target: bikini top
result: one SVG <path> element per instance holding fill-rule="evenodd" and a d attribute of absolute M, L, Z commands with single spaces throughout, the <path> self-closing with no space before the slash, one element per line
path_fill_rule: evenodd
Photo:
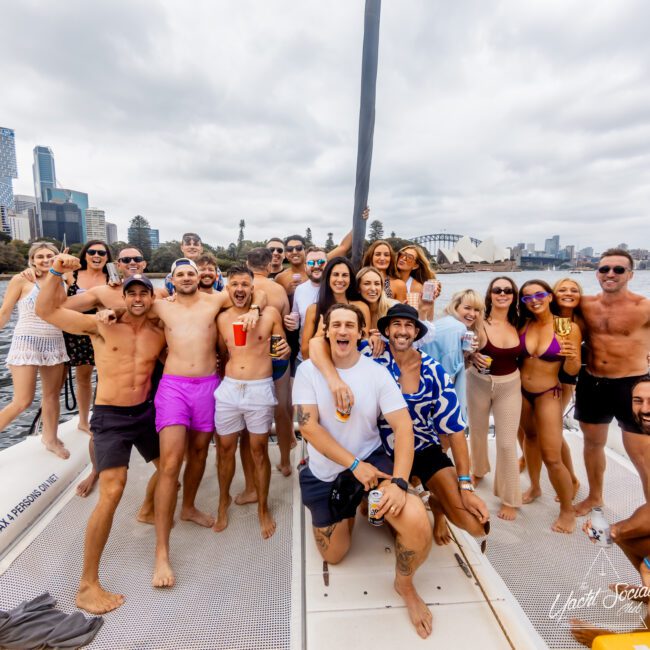
<path fill-rule="evenodd" d="M 529 353 L 526 344 L 526 334 L 529 326 L 528 324 L 520 336 L 520 341 L 523 347 L 523 355 L 532 358 L 537 358 L 549 362 L 556 362 L 561 361 L 565 358 L 559 354 L 561 347 L 559 342 L 554 332 L 552 340 L 547 349 L 542 355 L 533 355 Z"/>

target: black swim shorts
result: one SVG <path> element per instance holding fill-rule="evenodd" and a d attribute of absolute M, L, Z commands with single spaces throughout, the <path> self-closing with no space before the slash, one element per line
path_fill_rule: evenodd
<path fill-rule="evenodd" d="M 454 466 L 452 461 L 439 444 L 433 444 L 415 452 L 411 473 L 411 476 L 417 476 L 424 486 L 438 471 L 445 468 Z"/>
<path fill-rule="evenodd" d="M 116 467 L 128 467 L 133 445 L 147 462 L 154 460 L 160 456 L 159 440 L 155 426 L 155 413 L 153 401 L 149 400 L 139 405 L 127 407 L 104 405 L 95 405 L 90 423 L 93 436 L 97 472 Z"/>
<path fill-rule="evenodd" d="M 610 423 L 614 417 L 622 430 L 634 433 L 643 433 L 635 421 L 632 409 L 632 388 L 641 376 L 618 378 L 605 378 L 592 375 L 583 367 L 580 372 L 576 390 L 575 418 L 579 421 L 589 424 L 601 424 Z"/>

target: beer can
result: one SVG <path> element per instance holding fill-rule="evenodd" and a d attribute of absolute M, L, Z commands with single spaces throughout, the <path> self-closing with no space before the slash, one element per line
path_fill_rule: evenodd
<path fill-rule="evenodd" d="M 490 369 L 493 361 L 492 357 L 485 355 L 484 356 L 484 360 L 487 365 L 487 367 L 480 370 L 479 373 L 485 375 L 491 374 L 490 373 Z"/>
<path fill-rule="evenodd" d="M 340 422 L 344 423 L 348 421 L 350 417 L 351 413 L 351 408 L 353 407 L 349 406 L 346 410 L 342 411 L 337 408 L 336 407 L 335 415 L 336 419 Z"/>
<path fill-rule="evenodd" d="M 591 527 L 588 532 L 590 537 L 595 540 L 598 545 L 606 547 L 612 545 L 611 530 L 603 511 L 601 507 L 594 507 L 591 512 Z"/>
<path fill-rule="evenodd" d="M 422 300 L 426 302 L 434 302 L 437 284 L 436 280 L 428 280 L 424 282 L 422 292 Z"/>
<path fill-rule="evenodd" d="M 118 285 L 121 283 L 121 279 L 115 264 L 109 261 L 106 265 L 106 269 L 108 276 L 109 282 Z"/>
<path fill-rule="evenodd" d="M 469 330 L 463 334 L 461 338 L 462 344 L 462 351 L 472 351 L 474 346 L 474 342 L 476 338 L 476 334 L 471 330 Z"/>
<path fill-rule="evenodd" d="M 270 340 L 270 356 L 276 358 L 280 355 L 277 350 L 278 345 L 283 339 L 283 337 L 279 335 L 271 335 Z"/>
<path fill-rule="evenodd" d="M 383 494 L 381 490 L 371 490 L 368 495 L 368 519 L 370 524 L 376 526 L 381 526 L 384 522 L 384 517 L 376 517 L 379 510 L 379 502 L 381 501 Z"/>

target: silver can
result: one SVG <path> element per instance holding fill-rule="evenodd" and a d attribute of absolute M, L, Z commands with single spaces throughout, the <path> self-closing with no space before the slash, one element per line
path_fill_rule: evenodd
<path fill-rule="evenodd" d="M 461 338 L 462 344 L 462 351 L 472 351 L 474 347 L 474 341 L 476 340 L 476 336 L 475 332 L 469 330 L 463 334 Z"/>
<path fill-rule="evenodd" d="M 591 527 L 588 532 L 590 537 L 595 540 L 598 545 L 607 547 L 612 545 L 611 530 L 603 511 L 603 509 L 599 507 L 594 507 L 591 512 Z"/>
<path fill-rule="evenodd" d="M 437 285 L 437 283 L 435 280 L 428 280 L 424 282 L 422 292 L 422 301 L 427 302 L 434 302 Z"/>
<path fill-rule="evenodd" d="M 379 503 L 384 495 L 381 490 L 371 490 L 368 495 L 368 519 L 370 524 L 376 526 L 382 526 L 384 522 L 384 517 L 378 517 L 377 514 L 379 511 Z"/>
<path fill-rule="evenodd" d="M 111 283 L 119 285 L 121 283 L 121 279 L 115 264 L 109 261 L 106 265 L 106 270 L 108 275 L 108 279 Z"/>

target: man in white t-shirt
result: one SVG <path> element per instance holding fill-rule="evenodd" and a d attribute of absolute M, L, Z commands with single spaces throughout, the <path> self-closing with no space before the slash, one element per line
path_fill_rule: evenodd
<path fill-rule="evenodd" d="M 337 417 L 336 405 L 326 380 L 310 361 L 303 362 L 298 369 L 293 389 L 293 399 L 301 432 L 308 445 L 309 461 L 299 474 L 303 504 L 310 509 L 315 540 L 323 560 L 333 564 L 340 562 L 350 549 L 352 529 L 357 508 L 366 492 L 377 488 L 383 492 L 378 517 L 384 516 L 396 534 L 396 566 L 395 589 L 404 600 L 416 630 L 423 639 L 429 636 L 432 628 L 432 614 L 413 586 L 413 574 L 428 556 L 432 541 L 431 527 L 422 501 L 407 492 L 414 451 L 412 422 L 401 391 L 387 370 L 361 355 L 357 349 L 365 324 L 362 312 L 354 305 L 338 304 L 330 308 L 324 318 L 325 337 L 329 339 L 333 362 L 339 374 L 354 393 L 354 405 L 346 422 Z M 394 460 L 384 453 L 377 422 L 381 413 L 395 433 Z"/>

